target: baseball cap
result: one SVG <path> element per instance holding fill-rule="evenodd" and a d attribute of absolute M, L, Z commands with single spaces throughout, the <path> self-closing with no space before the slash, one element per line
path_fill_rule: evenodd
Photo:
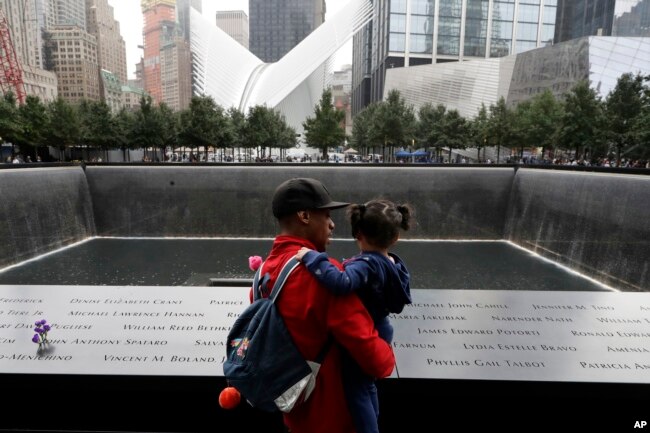
<path fill-rule="evenodd" d="M 333 201 L 326 187 L 318 180 L 311 178 L 293 178 L 284 182 L 277 187 L 273 197 L 272 204 L 273 215 L 277 218 L 279 218 L 301 210 L 320 209 L 335 209 L 345 207 L 349 205 L 349 203 Z"/>

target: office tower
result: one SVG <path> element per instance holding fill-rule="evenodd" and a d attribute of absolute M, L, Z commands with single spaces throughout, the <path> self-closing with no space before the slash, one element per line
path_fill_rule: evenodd
<path fill-rule="evenodd" d="M 195 9 L 199 12 L 202 12 L 202 0 L 176 0 L 176 12 L 177 22 L 179 26 L 179 30 L 183 38 L 187 41 L 189 41 L 190 35 L 190 15 L 189 11 L 190 7 Z M 207 0 L 210 1 L 215 1 L 213 0 Z"/>
<path fill-rule="evenodd" d="M 244 11 L 238 10 L 240 11 L 217 11 L 216 16 L 216 25 L 221 29 L 246 48 L 249 48 L 249 26 L 248 17 Z"/>
<path fill-rule="evenodd" d="M 355 115 L 371 102 L 379 101 L 383 98 L 386 69 L 429 64 L 501 57 L 552 44 L 554 34 L 557 0 L 374 0 L 375 12 L 373 19 L 362 32 L 356 33 L 353 43 L 353 83 L 352 110 Z"/>
<path fill-rule="evenodd" d="M 645 37 L 650 36 L 650 0 L 558 0 L 557 24 L 555 31 L 555 43 L 561 42 L 585 36 L 616 36 Z"/>
<path fill-rule="evenodd" d="M 277 61 L 299 43 L 324 21 L 325 11 L 325 0 L 249 0 L 249 41 L 250 51 L 260 59 L 267 63 Z"/>
<path fill-rule="evenodd" d="M 144 28 L 143 32 L 144 46 L 144 81 L 145 91 L 151 96 L 155 103 L 162 102 L 163 98 L 162 91 L 160 53 L 162 46 L 163 36 L 167 29 L 171 27 L 175 27 L 175 12 L 176 0 L 141 0 L 141 4 L 144 20 Z"/>
<path fill-rule="evenodd" d="M 77 102 L 83 100 L 100 100 L 99 68 L 96 37 L 77 26 L 57 26 L 50 28 L 48 42 L 55 73 L 58 79 L 58 95 L 70 102 Z"/>
<path fill-rule="evenodd" d="M 189 107 L 190 102 L 192 95 L 192 62 L 189 41 L 185 40 L 181 32 L 178 32 L 176 26 L 164 27 L 160 55 L 161 87 L 162 95 L 162 101 L 172 109 L 178 111 Z"/>
<path fill-rule="evenodd" d="M 46 25 L 48 28 L 55 25 L 64 26 L 76 26 L 85 30 L 86 28 L 86 15 L 85 0 L 44 0 L 46 7 L 47 20 Z"/>
<path fill-rule="evenodd" d="M 0 9 L 2 9 L 7 20 L 11 33 L 12 40 L 16 54 L 21 65 L 42 66 L 40 48 L 38 44 L 40 40 L 40 29 L 38 25 L 37 13 L 34 2 L 26 2 L 23 0 L 0 0 Z"/>
<path fill-rule="evenodd" d="M 111 72 L 120 81 L 120 85 L 127 82 L 126 50 L 125 42 L 120 33 L 120 24 L 114 18 L 113 7 L 109 6 L 107 0 L 86 0 L 86 16 L 87 30 L 90 34 L 94 35 L 97 41 L 98 57 L 99 64 L 101 69 Z"/>

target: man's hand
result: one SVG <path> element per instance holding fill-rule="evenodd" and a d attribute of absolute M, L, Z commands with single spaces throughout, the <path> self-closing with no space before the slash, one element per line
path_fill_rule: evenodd
<path fill-rule="evenodd" d="M 302 260 L 306 253 L 307 253 L 313 250 L 310 249 L 305 247 L 301 247 L 301 248 L 297 253 L 295 256 L 296 259 L 300 261 L 302 261 Z"/>

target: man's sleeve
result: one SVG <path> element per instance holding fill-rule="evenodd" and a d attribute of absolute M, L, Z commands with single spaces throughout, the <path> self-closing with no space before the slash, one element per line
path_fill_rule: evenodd
<path fill-rule="evenodd" d="M 391 346 L 377 334 L 372 318 L 355 293 L 343 296 L 331 296 L 328 311 L 328 325 L 337 342 L 347 350 L 366 374 L 379 378 L 387 377 L 392 373 L 395 363 L 395 359 Z"/>

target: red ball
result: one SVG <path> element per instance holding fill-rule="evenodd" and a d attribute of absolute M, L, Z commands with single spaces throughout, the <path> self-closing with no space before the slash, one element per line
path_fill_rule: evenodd
<path fill-rule="evenodd" d="M 238 406 L 241 400 L 241 396 L 239 392 L 236 388 L 232 387 L 225 387 L 221 392 L 219 396 L 219 403 L 222 408 L 227 409 L 233 409 Z"/>

